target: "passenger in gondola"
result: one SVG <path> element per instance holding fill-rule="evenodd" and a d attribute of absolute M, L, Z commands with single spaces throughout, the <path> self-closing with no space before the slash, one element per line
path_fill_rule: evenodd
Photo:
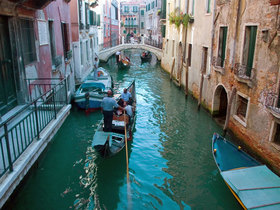
<path fill-rule="evenodd" d="M 112 130 L 112 126 L 113 114 L 114 108 L 118 108 L 122 110 L 123 110 L 123 108 L 117 104 L 116 100 L 113 98 L 112 97 L 112 91 L 110 90 L 108 90 L 107 95 L 107 97 L 104 97 L 101 103 L 101 107 L 104 118 L 104 132 L 111 132 Z"/>
<path fill-rule="evenodd" d="M 123 100 L 123 102 L 128 102 L 132 97 L 130 92 L 126 90 L 128 89 L 124 88 L 123 91 L 123 93 L 121 95 L 121 100 Z"/>
<path fill-rule="evenodd" d="M 146 55 L 145 51 L 142 52 L 142 57 L 145 57 Z"/>

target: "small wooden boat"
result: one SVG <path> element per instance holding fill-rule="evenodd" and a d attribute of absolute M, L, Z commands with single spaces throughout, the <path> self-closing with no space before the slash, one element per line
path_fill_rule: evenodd
<path fill-rule="evenodd" d="M 241 205 L 245 209 L 280 209 L 280 178 L 264 165 L 261 164 L 252 157 L 246 153 L 241 150 L 241 147 L 237 147 L 231 143 L 221 136 L 215 133 L 212 139 L 212 150 L 213 156 L 220 173 L 230 190 Z"/>
<path fill-rule="evenodd" d="M 113 84 L 112 79 L 108 72 L 103 68 L 99 67 L 97 71 L 97 76 L 98 74 L 97 80 L 94 80 L 94 72 L 91 72 L 86 78 L 84 82 L 83 82 L 75 93 L 74 98 L 74 100 L 78 107 L 82 109 L 90 110 L 99 109 L 101 105 L 101 102 L 106 95 L 107 95 L 107 91 L 112 89 L 113 88 Z"/>
<path fill-rule="evenodd" d="M 140 57 L 141 57 L 141 61 L 143 62 L 147 62 L 151 60 L 152 56 L 153 55 L 149 52 L 143 52 Z"/>
<path fill-rule="evenodd" d="M 127 89 L 131 94 L 133 103 L 132 104 L 133 116 L 129 120 L 129 116 L 125 114 L 123 114 L 119 116 L 114 113 L 113 117 L 112 128 L 112 132 L 104 132 L 103 129 L 104 126 L 103 119 L 101 120 L 96 132 L 95 133 L 93 137 L 92 146 L 95 150 L 99 152 L 102 157 L 108 157 L 116 154 L 120 151 L 122 150 L 125 145 L 125 127 L 126 125 L 127 135 L 127 140 L 132 140 L 132 132 L 134 128 L 135 124 L 136 117 L 135 113 L 136 107 L 136 98 L 135 85 L 135 81 L 133 81 L 129 86 Z"/>
<path fill-rule="evenodd" d="M 117 63 L 119 68 L 122 69 L 128 69 L 130 67 L 131 63 L 129 58 L 127 57 L 123 58 L 121 58 L 121 60 Z"/>

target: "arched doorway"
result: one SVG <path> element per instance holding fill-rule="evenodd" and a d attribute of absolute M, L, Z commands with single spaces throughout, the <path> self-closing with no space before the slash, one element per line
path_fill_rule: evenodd
<path fill-rule="evenodd" d="M 217 118 L 220 123 L 224 124 L 225 122 L 227 112 L 228 100 L 227 93 L 223 85 L 218 85 L 216 88 L 214 95 L 213 104 L 213 116 Z"/>

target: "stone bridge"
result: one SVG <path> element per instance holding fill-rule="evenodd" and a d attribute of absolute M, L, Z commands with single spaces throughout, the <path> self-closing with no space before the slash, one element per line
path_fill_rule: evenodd
<path fill-rule="evenodd" d="M 140 49 L 149 51 L 154 54 L 157 58 L 159 60 L 161 60 L 162 54 L 162 49 L 157 48 L 150 45 L 142 44 L 123 44 L 110 48 L 99 51 L 99 59 L 102 61 L 107 62 L 110 56 L 114 55 L 117 51 L 120 51 L 128 49 Z"/>

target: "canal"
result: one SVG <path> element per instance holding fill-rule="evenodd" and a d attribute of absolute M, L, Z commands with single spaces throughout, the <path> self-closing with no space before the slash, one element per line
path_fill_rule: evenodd
<path fill-rule="evenodd" d="M 141 64 L 140 55 L 141 51 L 131 50 L 126 52 L 133 64 L 129 70 L 118 70 L 113 57 L 103 66 L 110 71 L 117 88 L 121 89 L 134 79 L 136 80 L 137 104 L 137 114 L 135 130 L 133 136 L 134 140 L 129 143 L 129 167 L 130 181 L 127 185 L 125 149 L 112 158 L 104 159 L 98 156 L 96 152 L 90 148 L 92 138 L 98 123 L 102 117 L 101 112 L 93 112 L 87 115 L 82 111 L 73 107 L 69 116 L 53 140 L 36 167 L 29 175 L 5 208 L 14 210 L 58 209 L 174 209 L 241 209 L 238 203 L 230 192 L 220 175 L 211 154 L 211 139 L 214 132 L 222 133 L 222 129 L 204 109 L 197 110 L 197 101 L 190 96 L 185 99 L 184 92 L 175 86 L 169 79 L 169 75 L 161 69 L 160 65 L 156 63 L 155 58 L 149 63 Z"/>

